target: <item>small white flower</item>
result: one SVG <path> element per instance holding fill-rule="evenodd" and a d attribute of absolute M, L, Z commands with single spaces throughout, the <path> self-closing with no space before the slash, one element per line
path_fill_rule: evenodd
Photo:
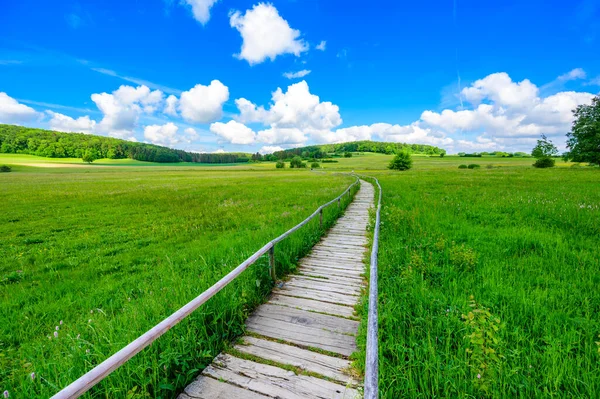
<path fill-rule="evenodd" d="M 59 331 L 59 326 L 56 326 L 55 329 L 57 331 Z"/>
<path fill-rule="evenodd" d="M 63 323 L 63 322 L 61 319 L 59 323 L 61 326 Z"/>
<path fill-rule="evenodd" d="M 8 391 L 6 389 L 3 394 L 4 398 L 9 398 L 9 396 L 10 396 Z"/>
<path fill-rule="evenodd" d="M 92 319 L 90 319 L 89 318 L 88 323 L 91 323 L 92 321 Z"/>
<path fill-rule="evenodd" d="M 477 374 L 477 378 L 480 379 L 481 379 L 481 374 Z"/>
<path fill-rule="evenodd" d="M 35 372 L 32 372 L 30 375 L 30 377 L 32 381 L 35 380 L 36 377 Z"/>
<path fill-rule="evenodd" d="M 90 352 L 90 350 L 88 349 L 86 349 L 86 353 L 89 354 Z"/>
<path fill-rule="evenodd" d="M 58 333 L 56 330 L 54 333 L 54 337 L 57 338 L 58 338 Z"/>

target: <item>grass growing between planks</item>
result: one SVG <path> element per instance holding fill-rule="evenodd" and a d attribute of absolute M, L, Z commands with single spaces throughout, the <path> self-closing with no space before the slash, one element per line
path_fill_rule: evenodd
<path fill-rule="evenodd" d="M 29 169 L 0 176 L 0 202 L 6 205 L 0 219 L 0 391 L 8 390 L 11 398 L 47 398 L 86 372 L 202 292 L 269 241 L 304 219 L 320 205 L 340 194 L 354 180 L 346 176 L 314 174 L 306 171 L 238 172 L 117 168 L 89 172 L 79 169 Z M 168 333 L 116 371 L 84 397 L 171 398 L 221 351 L 225 343 L 242 333 L 243 323 L 249 311 L 263 301 L 271 286 L 268 271 L 268 259 L 266 255 L 216 296 Z M 277 270 L 280 275 L 292 270 L 294 262 L 308 250 L 321 234 L 317 218 L 276 247 Z M 325 228 L 336 218 L 337 206 L 333 205 L 324 212 Z"/>
<path fill-rule="evenodd" d="M 600 390 L 600 356 L 598 335 L 600 331 L 600 173 L 597 168 L 558 168 L 547 170 L 516 168 L 484 170 L 413 170 L 401 173 L 375 173 L 384 189 L 379 261 L 380 394 L 386 398 L 418 398 L 595 397 Z M 361 310 L 366 324 L 366 304 Z M 364 344 L 364 325 L 360 340 Z"/>

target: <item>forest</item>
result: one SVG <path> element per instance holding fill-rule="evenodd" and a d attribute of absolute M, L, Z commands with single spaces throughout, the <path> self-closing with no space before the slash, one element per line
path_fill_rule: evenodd
<path fill-rule="evenodd" d="M 145 143 L 133 142 L 115 138 L 77 133 L 66 133 L 26 127 L 0 124 L 0 153 L 26 154 L 54 158 L 81 158 L 87 153 L 92 153 L 94 158 L 124 159 L 128 158 L 141 161 L 164 163 L 191 162 L 198 163 L 229 163 L 248 162 L 249 158 L 246 154 L 236 153 L 217 154 L 213 153 L 194 153 Z"/>

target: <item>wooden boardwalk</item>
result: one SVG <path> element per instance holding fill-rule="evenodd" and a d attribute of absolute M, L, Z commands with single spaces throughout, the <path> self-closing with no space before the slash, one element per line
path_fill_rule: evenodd
<path fill-rule="evenodd" d="M 364 283 L 364 259 L 367 248 L 366 230 L 369 216 L 368 211 L 373 204 L 374 190 L 370 183 L 361 180 L 361 188 L 343 215 L 328 233 L 299 264 L 298 273 L 275 288 L 269 301 L 258 308 L 247 320 L 247 333 L 230 352 L 219 354 L 197 379 L 188 386 L 178 399 L 265 399 L 270 398 L 293 399 L 307 398 L 330 399 L 360 398 L 359 383 L 349 373 L 351 363 L 348 358 L 356 349 L 355 338 L 359 324 L 353 308 L 359 300 Z"/>

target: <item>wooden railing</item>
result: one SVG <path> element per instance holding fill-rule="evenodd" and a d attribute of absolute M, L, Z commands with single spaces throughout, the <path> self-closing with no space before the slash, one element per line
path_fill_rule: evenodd
<path fill-rule="evenodd" d="M 228 274 L 208 289 L 168 317 L 151 329 L 72 383 L 53 396 L 51 399 L 71 399 L 79 397 L 101 381 L 119 367 L 164 334 L 199 307 L 206 302 L 231 282 L 263 255 L 269 252 L 269 263 L 271 275 L 274 281 L 276 276 L 275 270 L 274 247 L 278 243 L 319 215 L 320 224 L 323 228 L 323 210 L 330 205 L 337 201 L 338 210 L 341 206 L 341 200 L 346 193 L 350 198 L 352 188 L 360 183 L 357 177 L 355 182 L 350 185 L 342 194 L 321 206 L 302 222 L 268 243 L 256 252 Z"/>
<path fill-rule="evenodd" d="M 378 296 L 378 256 L 380 221 L 380 215 L 382 195 L 382 190 L 377 178 L 369 178 L 374 180 L 377 185 L 379 193 L 378 198 L 372 248 L 370 260 L 369 295 L 369 301 L 367 331 L 365 379 L 364 382 L 364 399 L 378 399 Z"/>

